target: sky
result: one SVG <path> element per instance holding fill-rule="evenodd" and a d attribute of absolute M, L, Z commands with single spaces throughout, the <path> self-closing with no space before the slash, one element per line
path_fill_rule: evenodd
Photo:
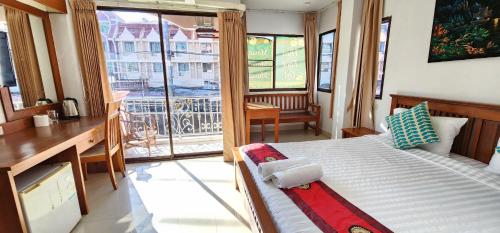
<path fill-rule="evenodd" d="M 116 14 L 126 22 L 128 23 L 139 22 L 158 22 L 158 18 L 156 14 L 152 13 L 146 13 L 132 12 L 118 11 L 114 11 L 115 15 Z"/>

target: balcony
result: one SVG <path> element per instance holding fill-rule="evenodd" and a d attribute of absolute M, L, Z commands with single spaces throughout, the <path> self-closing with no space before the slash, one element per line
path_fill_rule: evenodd
<path fill-rule="evenodd" d="M 169 99 L 170 105 L 170 114 L 173 151 L 177 155 L 181 155 L 212 152 L 222 151 L 222 122 L 221 97 L 173 97 Z M 123 111 L 122 122 L 127 153 L 126 158 L 166 156 L 171 155 L 169 133 L 167 103 L 164 96 L 150 96 L 146 97 L 126 97 L 123 102 Z"/>

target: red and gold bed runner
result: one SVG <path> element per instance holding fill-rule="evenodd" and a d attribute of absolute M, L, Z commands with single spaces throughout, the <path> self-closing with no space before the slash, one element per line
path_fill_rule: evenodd
<path fill-rule="evenodd" d="M 332 233 L 337 232 L 366 233 L 364 232 L 393 232 L 345 199 L 321 181 L 317 181 L 306 185 L 290 189 L 281 189 L 302 211 L 316 226 L 324 232 Z M 286 159 L 288 158 L 271 146 L 266 144 L 252 144 L 244 147 L 243 150 L 256 165 L 263 162 Z"/>

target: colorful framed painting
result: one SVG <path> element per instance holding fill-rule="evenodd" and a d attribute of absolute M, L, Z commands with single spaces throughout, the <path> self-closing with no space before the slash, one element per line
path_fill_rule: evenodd
<path fill-rule="evenodd" d="M 435 62 L 470 59 L 500 56 L 500 0 L 436 0 L 434 19 L 428 62 Z"/>

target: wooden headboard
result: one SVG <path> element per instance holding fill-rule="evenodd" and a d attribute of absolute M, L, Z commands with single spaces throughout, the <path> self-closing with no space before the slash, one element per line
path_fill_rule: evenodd
<path fill-rule="evenodd" d="M 395 108 L 410 108 L 424 101 L 428 101 L 431 115 L 436 116 L 461 117 L 470 119 L 461 130 L 460 134 L 456 137 L 452 148 L 452 152 L 458 154 L 480 161 L 484 163 L 489 163 L 500 136 L 500 105 L 493 105 L 465 102 L 430 98 L 399 95 L 392 94 L 391 115 Z"/>

